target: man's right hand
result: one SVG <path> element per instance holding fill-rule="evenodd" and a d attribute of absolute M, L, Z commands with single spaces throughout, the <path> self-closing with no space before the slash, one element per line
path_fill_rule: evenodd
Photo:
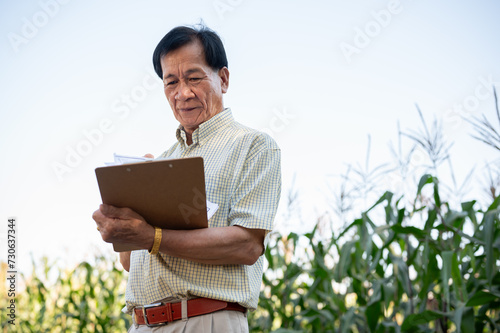
<path fill-rule="evenodd" d="M 110 205 L 101 204 L 98 210 L 95 211 L 92 216 L 97 225 L 99 231 L 103 240 L 109 243 L 124 243 L 131 244 L 143 249 L 150 249 L 153 244 L 155 231 L 154 227 L 147 223 L 144 218 L 130 208 L 121 208 Z"/>

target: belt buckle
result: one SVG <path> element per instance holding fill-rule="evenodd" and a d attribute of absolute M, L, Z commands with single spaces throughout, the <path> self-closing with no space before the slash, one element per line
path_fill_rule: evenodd
<path fill-rule="evenodd" d="M 146 310 L 146 309 L 151 308 L 152 308 L 163 305 L 165 303 L 159 302 L 157 303 L 155 303 L 142 306 L 142 310 L 145 323 L 147 327 L 154 327 L 163 326 L 167 324 L 167 322 L 163 323 L 154 324 L 150 324 L 147 317 Z"/>

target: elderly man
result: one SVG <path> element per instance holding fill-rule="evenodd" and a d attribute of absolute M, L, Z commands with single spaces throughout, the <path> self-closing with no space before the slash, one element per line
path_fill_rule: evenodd
<path fill-rule="evenodd" d="M 228 65 L 223 44 L 216 33 L 207 28 L 175 27 L 160 41 L 154 52 L 153 61 L 155 70 L 164 83 L 164 92 L 175 117 L 180 124 L 176 132 L 177 142 L 160 156 L 160 158 L 177 158 L 201 156 L 204 160 L 207 200 L 219 204 L 219 209 L 209 221 L 209 228 L 193 230 L 157 230 L 131 209 L 103 205 L 92 215 L 105 242 L 133 243 L 144 250 L 120 253 L 120 260 L 125 269 L 130 272 L 126 292 L 126 311 L 133 316 L 133 324 L 129 332 L 152 332 L 151 324 L 162 326 L 154 332 L 248 332 L 247 310 L 256 309 L 262 278 L 264 244 L 267 233 L 271 230 L 281 191 L 280 150 L 272 138 L 265 134 L 244 126 L 234 120 L 231 110 L 223 107 L 223 94 L 227 92 L 229 81 Z"/>

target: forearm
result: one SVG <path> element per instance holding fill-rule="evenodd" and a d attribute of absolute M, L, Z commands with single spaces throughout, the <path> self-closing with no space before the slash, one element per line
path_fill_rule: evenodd
<path fill-rule="evenodd" d="M 217 265 L 228 264 L 237 264 L 252 265 L 263 252 L 263 243 L 265 234 L 265 230 L 255 229 L 248 229 L 237 226 L 229 226 L 231 227 L 210 228 L 191 230 L 163 230 L 160 252 L 169 255 L 201 263 Z"/>
<path fill-rule="evenodd" d="M 238 226 L 229 226 L 216 228 L 207 228 L 192 230 L 162 230 L 162 240 L 160 246 L 160 252 L 172 256 L 207 264 L 219 265 L 232 264 L 253 265 L 263 252 L 264 244 L 265 230 L 259 229 L 251 229 Z M 128 208 L 118 208 L 107 205 L 101 205 L 100 209 L 94 212 L 93 217 L 97 224 L 103 240 L 110 243 L 127 243 L 135 245 L 139 248 L 150 250 L 152 249 L 155 236 L 155 229 L 150 225 L 139 215 Z M 124 254 L 120 256 L 120 261 L 125 269 L 129 268 L 130 255 Z"/>

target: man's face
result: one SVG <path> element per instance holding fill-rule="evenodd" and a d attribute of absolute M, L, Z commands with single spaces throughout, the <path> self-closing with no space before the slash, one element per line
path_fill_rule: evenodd
<path fill-rule="evenodd" d="M 223 94 L 227 92 L 229 77 L 229 73 L 227 67 L 225 67 L 216 72 L 206 63 L 203 48 L 199 41 L 194 41 L 170 52 L 160 60 L 163 74 L 164 90 L 166 96 L 173 111 L 175 117 L 190 135 L 201 124 L 223 110 Z"/>

